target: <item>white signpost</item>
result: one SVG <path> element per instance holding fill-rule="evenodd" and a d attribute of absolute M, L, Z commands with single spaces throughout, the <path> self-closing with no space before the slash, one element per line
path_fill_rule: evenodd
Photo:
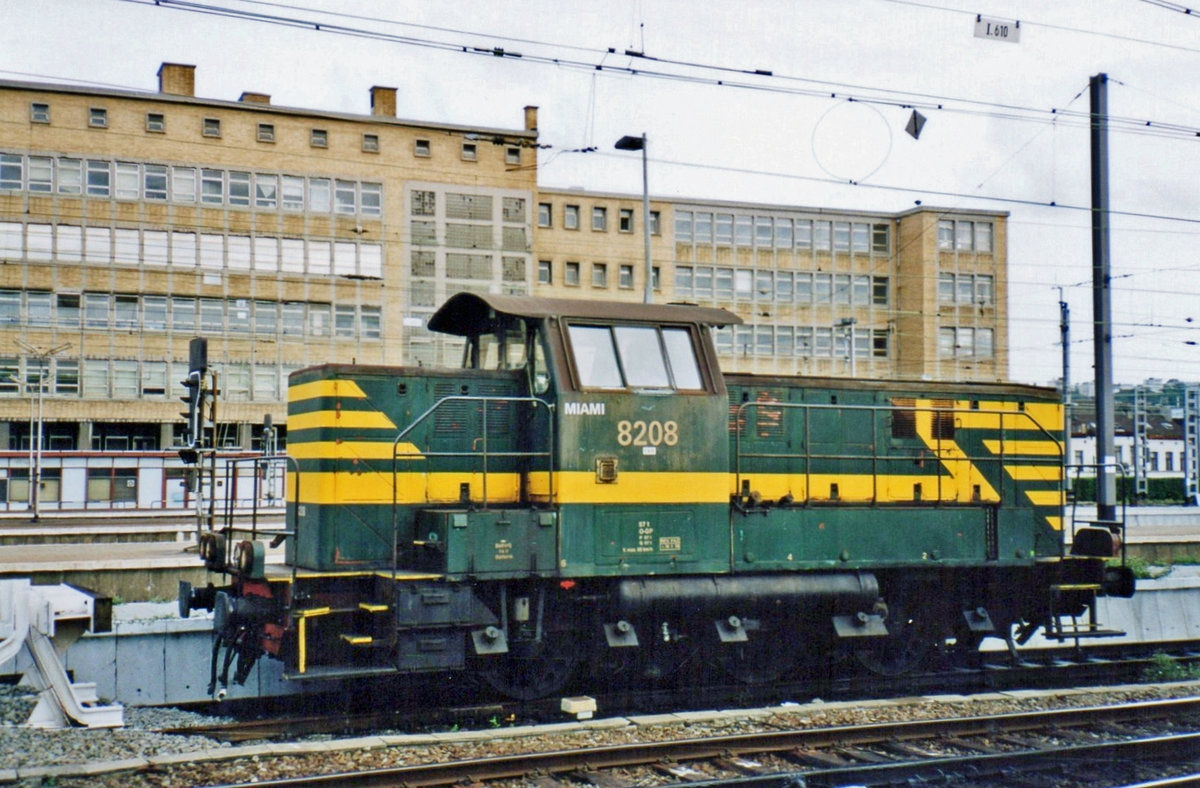
<path fill-rule="evenodd" d="M 1020 25 L 1019 20 L 1010 20 L 990 18 L 977 15 L 974 31 L 974 37 L 1014 43 L 1019 43 L 1020 35 Z"/>

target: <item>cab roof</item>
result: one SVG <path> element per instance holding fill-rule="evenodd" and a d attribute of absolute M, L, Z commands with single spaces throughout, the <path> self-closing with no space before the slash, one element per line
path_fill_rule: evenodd
<path fill-rule="evenodd" d="M 428 329 L 444 333 L 463 336 L 471 336 L 491 332 L 497 316 L 505 316 L 530 319 L 571 318 L 652 324 L 697 324 L 709 326 L 725 326 L 743 323 L 738 316 L 724 309 L 681 304 L 648 304 L 644 303 L 496 295 L 461 292 L 448 299 L 429 321 Z"/>

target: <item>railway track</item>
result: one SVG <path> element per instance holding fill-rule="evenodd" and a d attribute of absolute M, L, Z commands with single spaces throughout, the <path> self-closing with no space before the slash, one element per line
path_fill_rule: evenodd
<path fill-rule="evenodd" d="M 677 783 L 773 786 L 879 785 L 934 784 L 1011 785 L 1015 774 L 1031 774 L 1029 785 L 1071 785 L 1072 774 L 1081 764 L 1091 771 L 1091 785 L 1112 785 L 1113 764 L 1160 762 L 1158 778 L 1182 769 L 1194 774 L 1200 764 L 1200 697 L 1105 706 L 794 730 L 778 730 L 694 739 L 647 742 L 471 759 L 225 784 L 224 788 L 239 786 L 418 786 L 507 784 L 628 786 Z"/>
<path fill-rule="evenodd" d="M 1049 649 L 1025 652 L 1022 664 L 1011 663 L 1002 652 L 990 652 L 980 666 L 896 677 L 854 676 L 839 679 L 785 683 L 768 686 L 718 685 L 675 692 L 668 689 L 653 691 L 633 690 L 596 694 L 598 708 L 608 716 L 653 713 L 665 707 L 677 710 L 763 706 L 791 700 L 817 697 L 842 700 L 896 697 L 925 693 L 969 693 L 991 690 L 1076 687 L 1137 681 L 1155 662 L 1144 647 L 1094 646 L 1081 650 Z M 286 714 L 193 727 L 164 729 L 159 732 L 178 735 L 200 735 L 231 743 L 264 740 L 294 739 L 312 735 L 344 735 L 384 729 L 429 731 L 486 726 L 501 720 L 537 723 L 562 720 L 558 699 L 520 703 L 507 701 L 447 705 L 434 698 L 412 698 L 400 705 L 418 708 L 416 712 L 370 709 L 362 712 L 347 708 L 332 714 Z M 1166 651 L 1179 665 L 1200 664 L 1200 643 L 1188 641 L 1171 644 Z"/>

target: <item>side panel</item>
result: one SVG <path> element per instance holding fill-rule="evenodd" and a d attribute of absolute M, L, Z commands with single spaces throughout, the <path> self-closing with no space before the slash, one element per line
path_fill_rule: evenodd
<path fill-rule="evenodd" d="M 729 507 L 727 442 L 724 398 L 712 394 L 605 393 L 581 393 L 560 401 L 559 439 L 561 468 L 556 491 L 561 513 L 562 549 L 559 566 L 563 575 L 574 576 L 685 572 L 729 572 Z"/>
<path fill-rule="evenodd" d="M 740 508 L 733 516 L 735 570 L 828 568 L 832 566 L 910 566 L 923 564 L 1028 563 L 1038 557 L 1058 555 L 1061 548 L 1061 407 L 1052 400 L 1031 398 L 1026 387 L 991 386 L 985 396 L 972 397 L 969 386 L 926 384 L 909 389 L 878 384 L 851 391 L 840 381 L 819 384 L 790 379 L 736 376 L 729 385 L 731 453 Z"/>
<path fill-rule="evenodd" d="M 289 390 L 288 454 L 296 462 L 289 470 L 288 506 L 297 528 L 296 539 L 288 541 L 288 560 L 303 568 L 325 570 L 390 567 L 393 554 L 393 499 L 397 502 L 394 539 L 401 547 L 401 566 L 409 558 L 408 549 L 415 539 L 413 516 L 420 508 L 484 500 L 484 487 L 491 503 L 517 504 L 526 492 L 522 482 L 524 468 L 510 454 L 523 450 L 527 434 L 517 405 L 508 402 L 455 399 L 461 397 L 512 397 L 521 394 L 521 378 L 514 373 L 440 372 L 410 368 L 354 367 L 334 365 L 297 372 L 291 378 Z M 487 457 L 485 476 L 484 431 L 485 417 Z M 393 466 L 399 470 L 393 486 Z"/>

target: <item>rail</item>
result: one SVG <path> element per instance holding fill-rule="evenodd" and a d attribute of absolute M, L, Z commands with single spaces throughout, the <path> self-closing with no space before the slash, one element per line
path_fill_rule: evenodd
<path fill-rule="evenodd" d="M 805 503 L 813 500 L 811 482 L 814 461 L 855 461 L 870 460 L 872 480 L 870 503 L 879 502 L 880 467 L 888 464 L 912 463 L 914 456 L 881 456 L 880 415 L 891 415 L 902 412 L 916 414 L 931 413 L 930 435 L 934 445 L 929 448 L 936 462 L 937 502 L 943 503 L 943 480 L 946 474 L 944 463 L 964 461 L 977 466 L 992 464 L 1000 468 L 1005 462 L 1008 432 L 1019 428 L 1016 424 L 1006 427 L 1005 420 L 1020 420 L 1056 446 L 1057 466 L 1064 467 L 1063 443 L 1027 412 L 993 409 L 960 409 L 930 406 L 864 405 L 847 405 L 769 401 L 752 401 L 738 404 L 734 425 L 735 441 L 735 489 L 742 490 L 742 462 L 744 458 L 791 460 L 801 460 L 805 486 Z M 770 453 L 742 451 L 742 437 L 748 423 L 746 411 L 752 408 L 765 408 L 783 410 L 799 410 L 803 412 L 801 442 L 804 450 L 800 452 Z M 811 450 L 811 414 L 815 411 L 855 412 L 865 414 L 871 425 L 871 454 L 817 453 Z M 936 426 L 936 418 L 964 413 L 998 417 L 999 427 L 997 434 L 1000 453 L 986 456 L 967 455 L 947 456 L 947 451 L 957 442 L 942 437 Z M 961 426 L 956 418 L 953 428 L 957 431 Z"/>

